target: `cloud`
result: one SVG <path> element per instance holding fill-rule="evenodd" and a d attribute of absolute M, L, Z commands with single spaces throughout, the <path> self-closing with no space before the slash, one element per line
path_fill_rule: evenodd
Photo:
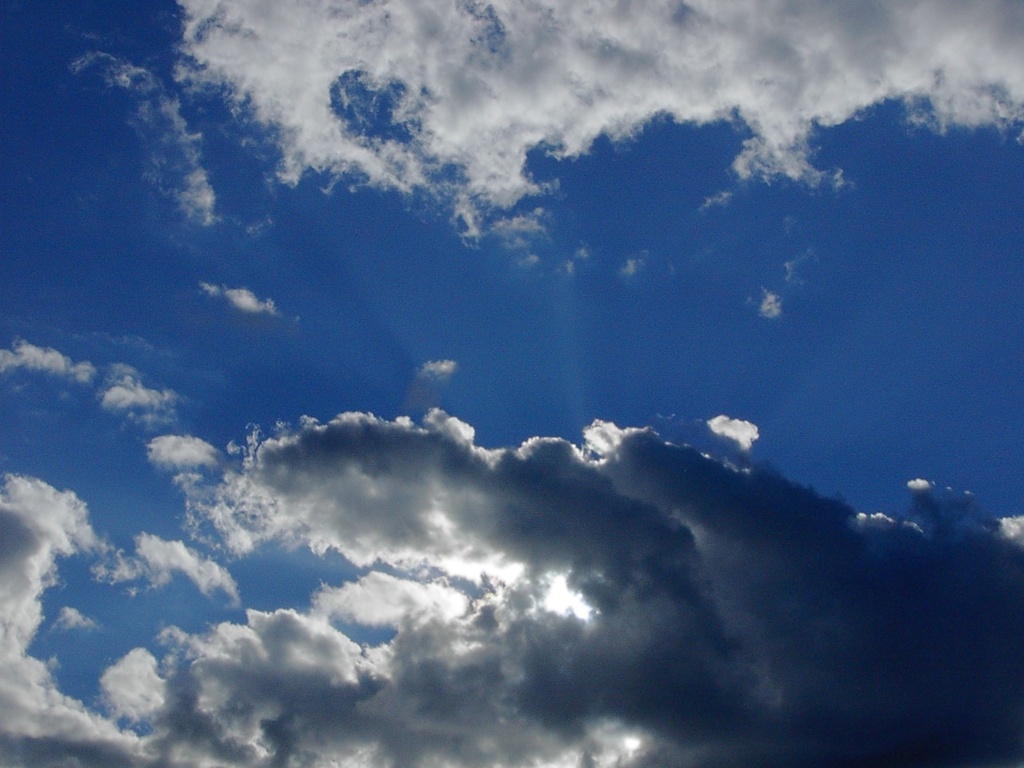
<path fill-rule="evenodd" d="M 153 438 L 147 445 L 147 454 L 150 462 L 163 469 L 176 470 L 192 469 L 198 467 L 215 467 L 219 461 L 219 454 L 213 446 L 199 438 L 186 435 L 164 435 Z"/>
<path fill-rule="evenodd" d="M 782 315 L 782 299 L 778 294 L 766 289 L 762 289 L 762 299 L 759 306 L 759 315 L 767 319 L 776 319 Z"/>
<path fill-rule="evenodd" d="M 723 190 L 713 195 L 706 197 L 702 204 L 700 205 L 699 210 L 703 212 L 715 207 L 723 207 L 728 205 L 733 196 L 733 192 L 727 190 Z"/>
<path fill-rule="evenodd" d="M 757 425 L 745 420 L 731 418 L 723 414 L 714 417 L 706 422 L 709 429 L 715 434 L 733 441 L 744 451 L 749 451 L 754 443 L 759 437 L 759 431 Z"/>
<path fill-rule="evenodd" d="M 645 259 L 642 257 L 636 257 L 632 258 L 629 258 L 619 270 L 619 274 L 624 277 L 633 277 L 643 270 L 645 263 Z"/>
<path fill-rule="evenodd" d="M 150 178 L 164 193 L 175 199 L 183 213 L 196 222 L 208 226 L 216 222 L 216 196 L 202 162 L 202 136 L 190 130 L 181 114 L 179 101 L 168 94 L 160 80 L 148 70 L 103 52 L 91 52 L 73 62 L 72 71 L 77 74 L 93 67 L 99 68 L 107 86 L 125 89 L 137 99 L 135 126 L 150 153 Z"/>
<path fill-rule="evenodd" d="M 13 765 L 49 765 L 72 764 L 97 767 L 112 764 L 131 765 L 139 755 L 136 736 L 120 732 L 115 726 L 74 699 L 60 692 L 48 666 L 26 652 L 42 621 L 42 594 L 57 582 L 57 560 L 81 552 L 96 552 L 102 545 L 89 524 L 86 505 L 71 492 L 60 491 L 35 478 L 6 474 L 0 487 L 0 761 Z M 76 616 L 62 611 L 62 616 Z"/>
<path fill-rule="evenodd" d="M 147 650 L 142 648 L 135 648 L 106 670 L 100 678 L 100 684 L 105 701 L 116 716 L 125 717 L 135 722 L 148 718 L 163 706 L 165 698 L 165 681 L 158 675 L 156 658 Z"/>
<path fill-rule="evenodd" d="M 53 623 L 54 628 L 63 630 L 76 629 L 92 630 L 99 627 L 94 620 L 81 613 L 78 609 L 64 605 L 59 613 L 57 618 Z"/>
<path fill-rule="evenodd" d="M 129 419 L 151 428 L 172 422 L 176 419 L 175 405 L 179 399 L 176 393 L 168 389 L 159 390 L 148 388 L 141 383 L 139 372 L 130 366 L 123 364 L 116 364 L 111 367 L 105 386 L 100 394 L 100 401 L 103 408 L 111 412 L 127 414 Z"/>
<path fill-rule="evenodd" d="M 208 295 L 214 297 L 223 296 L 228 303 L 236 309 L 246 314 L 267 314 L 276 317 L 279 313 L 273 300 L 269 298 L 261 300 L 249 289 L 244 287 L 232 288 L 201 282 L 200 287 Z"/>
<path fill-rule="evenodd" d="M 464 614 L 469 609 L 469 599 L 461 592 L 451 587 L 444 580 L 436 580 L 425 583 L 396 577 L 385 573 L 374 571 L 354 582 L 336 588 L 324 587 L 313 597 L 314 612 L 329 617 L 338 617 L 348 621 L 371 627 L 397 627 L 407 620 L 428 619 L 451 621 Z"/>
<path fill-rule="evenodd" d="M 180 541 L 168 541 L 149 533 L 142 533 L 135 538 L 136 554 L 135 558 L 127 558 L 120 552 L 116 553 L 113 563 L 101 563 L 94 567 L 94 573 L 99 579 L 112 583 L 118 583 L 146 578 L 154 588 L 169 584 L 175 573 L 180 573 L 188 578 L 204 595 L 209 596 L 219 589 L 238 605 L 239 599 L 237 584 L 225 568 L 200 554 Z"/>
<path fill-rule="evenodd" d="M 0 756 L 6 763 L 42 765 L 360 765 L 372 768 L 407 765 L 723 766 L 901 765 L 911 768 L 1017 764 L 1024 759 L 1018 712 L 1024 704 L 1024 554 L 1017 521 L 986 517 L 967 496 L 916 494 L 909 510 L 864 514 L 755 465 L 739 470 L 686 446 L 669 444 L 652 431 L 595 421 L 579 444 L 544 436 L 505 449 L 478 446 L 470 425 L 435 409 L 419 423 L 347 412 L 324 424 L 307 417 L 293 431 L 251 436 L 243 453 L 206 485 L 187 488 L 190 521 L 238 557 L 277 544 L 340 552 L 362 571 L 356 580 L 322 584 L 310 597 L 309 609 L 267 608 L 193 632 L 167 626 L 158 637 L 164 652 L 135 647 L 101 674 L 100 687 L 111 717 L 127 719 L 140 737 L 59 693 L 45 665 L 25 652 L 41 618 L 40 595 L 55 579 L 55 557 L 100 548 L 80 500 L 29 478 L 8 478 L 0 499 L 0 629 L 10 641 L 0 645 Z M 208 591 L 229 590 L 227 573 L 181 543 L 142 534 L 126 567 L 156 583 L 182 571 Z M 372 643 L 354 639 L 377 627 Z"/>
<path fill-rule="evenodd" d="M 53 348 L 42 348 L 21 340 L 13 343 L 12 351 L 0 350 L 0 373 L 11 370 L 22 369 L 44 372 L 56 376 L 70 379 L 83 384 L 91 383 L 97 369 L 88 361 L 77 363 Z"/>
<path fill-rule="evenodd" d="M 449 199 L 469 231 L 476 229 L 480 209 L 510 207 L 523 197 L 545 191 L 525 172 L 527 154 L 538 147 L 559 158 L 585 154 L 598 135 L 627 139 L 657 115 L 698 125 L 730 120 L 750 133 L 732 167 L 739 178 L 780 175 L 815 183 L 837 178 L 834 170 L 816 168 L 812 161 L 816 131 L 856 118 L 877 103 L 903 101 L 913 121 L 941 130 L 953 125 L 1019 129 L 1024 111 L 1024 68 L 1018 52 L 1024 39 L 1024 19 L 1015 0 L 928 0 L 854 7 L 835 3 L 738 0 L 649 3 L 626 11 L 618 4 L 564 1 L 423 4 L 414 0 L 326 7 L 319 3 L 270 12 L 260 0 L 178 0 L 185 13 L 179 76 L 186 82 L 220 88 L 249 116 L 269 128 L 281 151 L 280 178 L 294 184 L 306 171 L 323 172 L 407 192 L 422 188 Z"/>
<path fill-rule="evenodd" d="M 417 376 L 425 379 L 436 380 L 444 380 L 449 378 L 456 372 L 458 365 L 456 361 L 448 359 L 429 361 L 423 364 L 417 372 Z"/>
<path fill-rule="evenodd" d="M 322 424 L 308 418 L 295 432 L 252 440 L 239 466 L 189 501 L 193 521 L 219 532 L 238 557 L 272 541 L 339 552 L 370 572 L 352 583 L 320 588 L 309 611 L 249 612 L 246 624 L 221 623 L 203 635 L 176 635 L 192 664 L 177 671 L 174 686 L 196 693 L 170 701 L 165 723 L 210 717 L 220 740 L 207 749 L 239 749 L 237 760 L 325 761 L 357 753 L 366 765 L 415 764 L 673 764 L 786 766 L 845 765 L 967 766 L 985 761 L 1009 764 L 1024 757 L 1018 719 L 1024 688 L 1014 685 L 1024 648 L 1024 550 L 975 508 L 954 499 L 929 499 L 902 513 L 865 515 L 755 466 L 740 471 L 646 431 L 595 422 L 581 448 L 557 438 L 534 438 L 515 448 L 488 449 L 475 445 L 471 426 L 434 410 L 422 424 L 349 413 Z M 398 628 L 394 639 L 362 650 L 326 620 Z M 181 730 L 166 733 L 170 741 L 192 738 Z"/>
<path fill-rule="evenodd" d="M 916 478 L 911 480 L 907 481 L 906 485 L 908 489 L 915 493 L 917 492 L 930 491 L 933 487 L 934 484 L 930 481 L 920 478 Z"/>

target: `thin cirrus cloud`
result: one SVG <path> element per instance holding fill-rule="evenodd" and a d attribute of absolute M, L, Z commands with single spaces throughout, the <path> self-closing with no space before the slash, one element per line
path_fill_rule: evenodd
<path fill-rule="evenodd" d="M 912 121 L 941 130 L 953 125 L 1019 129 L 1024 112 L 1024 66 L 1018 51 L 1024 16 L 1014 0 L 955 2 L 935 0 L 869 5 L 743 0 L 645 3 L 642 8 L 562 1 L 425 4 L 412 0 L 357 4 L 329 10 L 319 3 L 270 10 L 259 0 L 178 0 L 185 13 L 180 76 L 185 82 L 222 88 L 259 123 L 271 128 L 281 151 L 280 177 L 292 184 L 308 171 L 363 177 L 373 184 L 407 191 L 422 188 L 449 198 L 469 232 L 477 226 L 479 210 L 511 206 L 522 197 L 544 191 L 526 173 L 526 153 L 539 146 L 560 157 L 584 154 L 597 136 L 628 137 L 658 114 L 693 125 L 735 120 L 751 132 L 732 166 L 739 178 L 780 175 L 813 183 L 839 178 L 837 169 L 818 169 L 811 160 L 816 129 L 841 124 L 882 101 L 903 101 Z"/>

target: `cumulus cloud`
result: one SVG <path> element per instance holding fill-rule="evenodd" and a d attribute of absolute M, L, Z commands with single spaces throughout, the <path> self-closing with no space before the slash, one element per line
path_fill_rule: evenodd
<path fill-rule="evenodd" d="M 179 541 L 168 541 L 149 533 L 141 533 L 135 539 L 136 553 L 134 558 L 125 557 L 121 552 L 117 552 L 112 563 L 100 563 L 94 569 L 94 574 L 99 578 L 114 584 L 144 578 L 154 587 L 166 586 L 170 582 L 175 573 L 180 573 L 188 578 L 203 594 L 208 596 L 219 590 L 226 594 L 237 605 L 239 600 L 238 588 L 230 573 L 222 566 Z"/>
<path fill-rule="evenodd" d="M 147 445 L 147 453 L 149 461 L 159 467 L 171 470 L 183 470 L 201 467 L 215 467 L 220 459 L 216 448 L 200 438 L 187 435 L 163 435 L 153 438 Z"/>
<path fill-rule="evenodd" d="M 136 647 L 101 676 L 102 704 L 144 736 L 118 731 L 114 722 L 59 694 L 44 664 L 24 652 L 40 620 L 39 595 L 53 580 L 54 557 L 97 546 L 80 501 L 34 480 L 10 478 L 0 498 L 0 630 L 15 642 L 0 644 L 0 758 L 11 764 L 174 766 L 358 765 L 373 768 L 407 765 L 707 766 L 939 766 L 1012 765 L 1024 760 L 1019 714 L 1024 703 L 1024 558 L 1019 521 L 987 518 L 969 497 L 915 493 L 909 510 L 864 514 L 757 466 L 740 470 L 645 430 L 595 421 L 579 444 L 539 436 L 505 449 L 478 446 L 470 425 L 435 409 L 419 423 L 349 412 L 324 423 L 308 418 L 272 437 L 252 433 L 242 454 L 205 487 L 188 487 L 190 522 L 240 557 L 276 543 L 341 553 L 362 571 L 354 581 L 321 584 L 305 608 L 267 608 L 192 632 L 169 626 L 159 634 L 164 656 Z M 181 571 L 208 590 L 229 590 L 226 573 L 182 544 L 143 534 L 125 568 L 158 583 Z M 387 628 L 382 640 L 358 642 L 356 632 Z M 25 756 L 45 743 L 47 760 Z"/>
<path fill-rule="evenodd" d="M 185 12 L 180 78 L 221 89 L 276 138 L 281 152 L 280 178 L 294 184 L 306 171 L 325 172 L 400 190 L 426 189 L 449 198 L 470 232 L 477 229 L 480 208 L 510 206 L 523 197 L 543 191 L 525 170 L 527 153 L 539 147 L 560 158 L 584 154 L 597 136 L 630 137 L 656 115 L 698 125 L 730 120 L 750 132 L 732 166 L 738 177 L 781 175 L 814 183 L 836 177 L 834 169 L 818 169 L 812 162 L 815 131 L 851 120 L 882 101 L 901 100 L 914 121 L 942 130 L 951 125 L 1019 129 L 1024 112 L 1024 66 L 1018 53 L 1024 38 L 1024 16 L 1016 0 L 931 0 L 850 6 L 819 1 L 672 0 L 627 7 L 621 4 L 554 0 L 528 4 L 515 1 L 422 3 L 414 0 L 339 5 L 312 3 L 269 11 L 261 0 L 178 0 Z"/>
<path fill-rule="evenodd" d="M 52 348 L 42 348 L 21 340 L 14 342 L 11 351 L 0 349 L 0 373 L 17 369 L 37 371 L 87 384 L 91 382 L 97 370 L 91 363 L 86 361 L 75 363 L 67 356 Z"/>
<path fill-rule="evenodd" d="M 239 466 L 190 501 L 194 522 L 212 527 L 239 556 L 272 541 L 338 552 L 371 572 L 352 583 L 320 588 L 309 611 L 249 612 L 246 624 L 222 624 L 201 635 L 175 635 L 192 662 L 179 670 L 177 686 L 192 693 L 168 701 L 167 723 L 213 718 L 217 750 L 238 749 L 236 760 L 329 761 L 356 754 L 366 765 L 423 764 L 667 764 L 801 766 L 832 764 L 971 765 L 980 761 L 1012 762 L 1024 756 L 1017 715 L 1024 702 L 1024 686 L 1012 685 L 1024 647 L 1024 550 L 1013 542 L 1014 527 L 986 521 L 965 503 L 930 498 L 903 513 L 865 515 L 757 467 L 739 472 L 688 447 L 668 444 L 652 432 L 595 422 L 581 447 L 556 438 L 534 438 L 513 449 L 477 447 L 470 426 L 434 410 L 421 425 L 351 413 L 269 438 L 254 436 Z M 360 650 L 330 619 L 398 629 L 393 640 Z M 165 738 L 189 740 L 184 729 Z"/>
<path fill-rule="evenodd" d="M 759 431 L 757 425 L 745 420 L 732 418 L 723 414 L 714 417 L 706 422 L 709 429 L 715 434 L 733 441 L 744 451 L 749 451 L 754 443 L 759 437 Z"/>
<path fill-rule="evenodd" d="M 6 474 L 0 487 L 0 762 L 12 765 L 45 765 L 76 764 L 86 766 L 133 763 L 139 755 L 135 734 L 126 734 L 76 700 L 61 693 L 47 665 L 26 652 L 42 621 L 42 594 L 57 581 L 57 559 L 81 552 L 97 551 L 101 545 L 89 523 L 86 505 L 71 492 L 58 490 L 37 479 Z M 79 613 L 61 612 L 74 624 Z"/>
<path fill-rule="evenodd" d="M 782 315 L 782 300 L 779 294 L 762 288 L 762 298 L 758 308 L 759 315 L 767 319 L 776 319 Z"/>
<path fill-rule="evenodd" d="M 202 162 L 202 135 L 190 130 L 181 113 L 180 101 L 167 93 L 164 84 L 150 71 L 104 52 L 93 52 L 73 61 L 72 72 L 79 73 L 94 67 L 98 68 L 108 86 L 125 89 L 138 100 L 134 123 L 150 154 L 150 179 L 166 194 L 175 199 L 183 213 L 200 224 L 211 225 L 218 219 L 215 214 L 216 196 Z"/>
<path fill-rule="evenodd" d="M 125 414 L 129 419 L 151 428 L 174 421 L 176 417 L 175 406 L 179 398 L 176 393 L 168 389 L 160 390 L 149 388 L 142 384 L 140 373 L 130 366 L 123 364 L 116 364 L 110 369 L 105 386 L 100 394 L 100 401 L 103 408 L 111 412 Z"/>
<path fill-rule="evenodd" d="M 147 650 L 142 648 L 135 648 L 106 670 L 100 678 L 100 684 L 105 700 L 112 711 L 119 717 L 125 717 L 136 722 L 149 717 L 163 705 L 165 696 L 165 682 L 158 674 L 156 658 Z"/>
<path fill-rule="evenodd" d="M 267 314 L 273 316 L 278 316 L 279 312 L 273 300 L 269 298 L 260 300 L 250 289 L 244 287 L 232 288 L 201 282 L 199 287 L 208 295 L 214 297 L 222 297 L 234 308 L 244 313 L 251 314 Z"/>

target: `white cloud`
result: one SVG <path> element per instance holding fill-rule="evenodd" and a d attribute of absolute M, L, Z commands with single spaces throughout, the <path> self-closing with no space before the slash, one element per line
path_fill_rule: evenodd
<path fill-rule="evenodd" d="M 732 418 L 723 414 L 714 417 L 706 422 L 709 429 L 715 434 L 733 441 L 744 451 L 749 451 L 754 443 L 759 437 L 759 431 L 757 425 L 745 420 Z"/>
<path fill-rule="evenodd" d="M 97 551 L 102 545 L 89 524 L 86 505 L 71 492 L 58 490 L 40 480 L 24 476 L 6 475 L 0 488 L 0 760 L 6 764 L 29 764 L 37 760 L 42 764 L 59 764 L 62 754 L 68 764 L 131 764 L 140 756 L 135 735 L 118 732 L 116 726 L 90 710 L 80 702 L 60 692 L 47 664 L 27 653 L 42 620 L 41 598 L 45 590 L 57 583 L 57 560 L 77 553 Z"/>
<path fill-rule="evenodd" d="M 198 223 L 209 226 L 218 221 L 215 214 L 216 196 L 202 162 L 202 135 L 190 130 L 182 115 L 179 101 L 168 94 L 159 79 L 148 70 L 103 52 L 94 52 L 78 58 L 72 65 L 72 72 L 80 73 L 94 66 L 99 67 L 107 85 L 129 91 L 138 100 L 134 123 L 150 154 L 149 178 L 167 195 L 175 199 L 183 213 Z"/>
<path fill-rule="evenodd" d="M 269 298 L 260 300 L 250 289 L 244 287 L 232 288 L 201 282 L 200 287 L 208 295 L 214 297 L 223 296 L 231 306 L 244 313 L 251 314 L 267 314 L 273 316 L 278 316 L 279 312 L 273 300 Z"/>
<path fill-rule="evenodd" d="M 132 420 L 149 427 L 153 427 L 171 422 L 176 418 L 175 405 L 179 399 L 176 393 L 168 389 L 159 390 L 148 388 L 142 384 L 139 373 L 133 367 L 123 364 L 117 364 L 111 367 L 105 386 L 100 395 L 101 404 L 104 409 L 117 413 L 124 413 Z"/>
<path fill-rule="evenodd" d="M 645 261 L 643 257 L 635 257 L 633 258 L 629 258 L 619 270 L 619 274 L 624 277 L 632 277 L 639 273 L 645 266 Z"/>
<path fill-rule="evenodd" d="M 105 563 L 98 564 L 93 570 L 97 578 L 114 584 L 146 577 L 153 587 L 165 586 L 170 583 L 175 573 L 180 573 L 188 578 L 204 595 L 209 596 L 219 590 L 226 594 L 234 604 L 240 603 L 237 585 L 228 571 L 222 566 L 179 541 L 169 541 L 148 533 L 142 533 L 135 537 L 136 554 L 135 558 L 127 558 L 120 552 L 116 553 L 113 564 Z"/>
<path fill-rule="evenodd" d="M 775 319 L 781 316 L 782 312 L 782 301 L 779 295 L 766 289 L 762 289 L 762 299 L 759 305 L 759 312 L 760 316 L 768 319 Z"/>
<path fill-rule="evenodd" d="M 427 362 L 422 365 L 417 372 L 417 376 L 421 378 L 440 381 L 450 378 L 458 369 L 458 365 L 456 361 L 449 359 L 442 359 Z"/>
<path fill-rule="evenodd" d="M 586 601 L 581 594 L 570 589 L 565 574 L 556 574 L 549 579 L 547 591 L 543 599 L 543 605 L 545 609 L 564 616 L 572 615 L 581 620 L 586 621 L 590 619 L 593 613 L 593 609 Z"/>
<path fill-rule="evenodd" d="M 218 452 L 213 446 L 200 438 L 187 435 L 164 435 L 153 438 L 147 445 L 147 454 L 150 462 L 164 469 L 177 470 L 201 467 L 215 467 L 219 460 Z"/>
<path fill-rule="evenodd" d="M 918 492 L 927 491 L 933 488 L 934 484 L 932 482 L 922 478 L 916 478 L 908 481 L 907 480 L 906 487 L 913 492 Z"/>
<path fill-rule="evenodd" d="M 707 197 L 700 206 L 698 210 L 706 211 L 714 207 L 723 207 L 729 204 L 733 196 L 732 191 L 724 190 Z"/>
<path fill-rule="evenodd" d="M 451 621 L 465 614 L 470 605 L 466 596 L 443 581 L 422 582 L 399 578 L 375 570 L 355 582 L 336 587 L 323 587 L 314 595 L 313 606 L 315 613 L 338 618 L 364 625 L 396 627 L 408 619 L 437 619 Z"/>
<path fill-rule="evenodd" d="M 42 348 L 21 340 L 13 344 L 12 351 L 0 350 L 0 373 L 10 370 L 21 369 L 44 372 L 56 376 L 70 379 L 87 385 L 97 373 L 95 367 L 88 361 L 75 363 L 68 357 L 53 348 Z"/>
<path fill-rule="evenodd" d="M 257 121 L 271 128 L 282 152 L 281 178 L 294 183 L 308 170 L 365 178 L 369 183 L 407 191 L 421 187 L 450 198 L 470 232 L 478 227 L 478 207 L 507 206 L 542 189 L 523 170 L 528 151 L 540 147 L 561 158 L 584 154 L 598 135 L 629 138 L 656 115 L 696 124 L 735 120 L 752 133 L 732 165 L 739 177 L 783 175 L 816 183 L 834 176 L 811 163 L 815 131 L 855 118 L 872 106 L 892 99 L 907 103 L 915 119 L 941 130 L 950 125 L 1019 128 L 1024 111 L 1024 24 L 1016 0 L 923 0 L 871 5 L 779 0 L 665 0 L 627 8 L 616 3 L 566 1 L 423 4 L 418 0 L 338 5 L 307 3 L 272 9 L 260 0 L 178 0 L 186 12 L 180 76 L 187 81 L 221 87 Z"/>
<path fill-rule="evenodd" d="M 148 650 L 136 647 L 114 664 L 106 669 L 100 679 L 100 684 L 105 700 L 115 715 L 138 722 L 147 719 L 161 708 L 165 701 L 165 681 L 158 675 L 156 659 Z"/>
<path fill-rule="evenodd" d="M 64 606 L 59 613 L 57 618 L 54 622 L 54 627 L 62 630 L 77 629 L 91 630 L 99 627 L 94 620 L 86 616 L 74 607 Z"/>

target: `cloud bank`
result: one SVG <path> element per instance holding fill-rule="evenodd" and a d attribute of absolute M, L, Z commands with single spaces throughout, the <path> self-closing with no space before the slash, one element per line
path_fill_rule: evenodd
<path fill-rule="evenodd" d="M 170 626 L 160 634 L 161 651 L 138 647 L 108 667 L 99 681 L 108 717 L 58 694 L 43 664 L 23 652 L 40 621 L 39 594 L 55 581 L 55 555 L 98 548 L 81 501 L 32 479 L 8 479 L 0 517 L 8 529 L 1 570 L 6 631 L 14 641 L 0 698 L 0 756 L 11 765 L 99 764 L 90 749 L 125 766 L 653 766 L 944 766 L 1009 765 L 1024 760 L 1024 554 L 1016 522 L 987 518 L 970 499 L 916 488 L 904 513 L 861 513 L 756 466 L 736 468 L 646 431 L 595 421 L 579 446 L 557 438 L 532 438 L 518 447 L 491 449 L 475 445 L 472 427 L 436 409 L 418 423 L 347 412 L 324 424 L 310 418 L 269 438 L 253 432 L 242 455 L 211 481 L 186 486 L 191 529 L 238 558 L 280 544 L 341 553 L 361 570 L 353 581 L 321 584 L 305 607 L 246 611 L 244 621 L 223 621 L 195 634 Z M 157 586 L 180 571 L 202 590 L 238 595 L 229 571 L 183 544 L 141 534 L 130 566 Z M 354 639 L 370 629 L 388 634 L 372 643 Z M 39 717 L 9 716 L 13 705 Z"/>
<path fill-rule="evenodd" d="M 904 101 L 914 121 L 942 130 L 952 125 L 1019 130 L 1024 112 L 1024 11 L 1015 0 L 924 0 L 850 5 L 819 1 L 659 0 L 638 6 L 612 2 L 422 2 L 407 0 L 367 3 L 309 2 L 272 9 L 259 0 L 178 0 L 185 13 L 180 77 L 189 83 L 223 89 L 253 120 L 269 128 L 281 151 L 280 177 L 291 184 L 311 170 L 405 191 L 425 189 L 450 199 L 472 230 L 476 210 L 507 206 L 542 189 L 525 173 L 526 154 L 537 147 L 561 158 L 585 153 L 597 136 L 628 137 L 658 115 L 697 125 L 728 120 L 750 134 L 732 165 L 739 178 L 783 176 L 818 183 L 836 172 L 813 165 L 814 130 L 839 124 L 886 100 Z"/>

